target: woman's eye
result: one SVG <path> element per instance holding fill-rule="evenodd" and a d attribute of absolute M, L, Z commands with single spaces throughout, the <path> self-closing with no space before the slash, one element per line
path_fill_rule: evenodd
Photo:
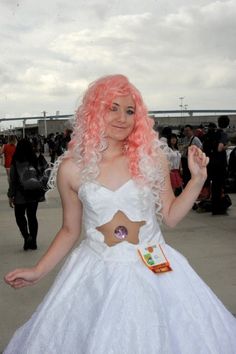
<path fill-rule="evenodd" d="M 133 110 L 129 109 L 128 111 L 127 109 L 127 114 L 129 115 L 133 115 L 135 112 Z"/>
<path fill-rule="evenodd" d="M 114 106 L 113 106 L 109 109 L 112 111 L 117 111 L 118 109 L 118 107 Z"/>

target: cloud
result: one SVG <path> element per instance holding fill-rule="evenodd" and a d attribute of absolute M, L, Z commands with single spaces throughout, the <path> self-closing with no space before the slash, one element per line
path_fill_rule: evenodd
<path fill-rule="evenodd" d="M 235 1 L 189 0 L 180 0 L 177 4 L 169 0 L 131 0 L 125 4 L 116 0 L 107 3 L 103 0 L 88 0 L 47 2 L 43 0 L 34 5 L 30 0 L 20 1 L 1 1 L 0 8 L 2 13 L 1 38 L 2 50 L 0 76 L 0 115 L 30 111 L 34 114 L 44 109 L 54 112 L 59 109 L 67 114 L 74 109 L 74 103 L 90 82 L 103 75 L 113 73 L 124 73 L 142 91 L 149 108 L 178 108 L 178 96 L 187 96 L 188 104 L 193 108 L 222 108 L 233 107 L 235 100 L 233 92 L 236 87 L 236 48 L 234 44 L 236 35 L 235 19 L 236 15 L 236 5 Z"/>

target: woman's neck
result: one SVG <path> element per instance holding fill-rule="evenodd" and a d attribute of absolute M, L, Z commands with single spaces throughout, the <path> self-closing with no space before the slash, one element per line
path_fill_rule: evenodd
<path fill-rule="evenodd" d="M 118 157 L 120 157 L 124 155 L 124 142 L 122 141 L 118 141 L 108 140 L 108 145 L 107 149 L 103 152 L 103 158 L 108 159 L 112 159 Z"/>

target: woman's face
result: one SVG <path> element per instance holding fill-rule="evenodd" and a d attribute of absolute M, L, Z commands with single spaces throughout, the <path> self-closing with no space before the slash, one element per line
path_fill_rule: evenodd
<path fill-rule="evenodd" d="M 177 139 L 174 137 L 172 137 L 171 140 L 171 145 L 173 146 L 177 143 Z"/>
<path fill-rule="evenodd" d="M 110 138 L 114 140 L 121 141 L 126 139 L 130 135 L 133 130 L 135 123 L 134 114 L 135 116 L 135 104 L 130 94 L 129 96 L 116 97 L 113 101 L 109 111 L 105 118 L 106 126 L 105 132 L 107 138 Z"/>

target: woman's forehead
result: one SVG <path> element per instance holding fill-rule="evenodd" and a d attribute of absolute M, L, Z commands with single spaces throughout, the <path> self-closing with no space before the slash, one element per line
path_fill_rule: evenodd
<path fill-rule="evenodd" d="M 112 103 L 116 103 L 120 105 L 131 106 L 131 107 L 135 107 L 135 102 L 130 94 L 129 95 L 123 96 L 119 96 L 115 97 L 112 101 Z"/>

